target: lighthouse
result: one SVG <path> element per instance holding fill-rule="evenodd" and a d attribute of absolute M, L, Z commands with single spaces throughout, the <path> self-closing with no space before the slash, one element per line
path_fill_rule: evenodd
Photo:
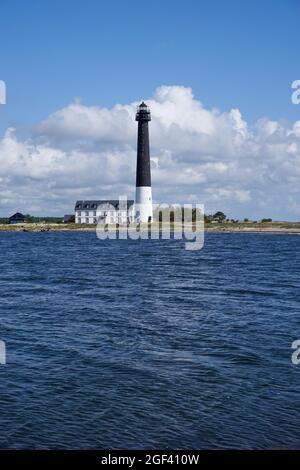
<path fill-rule="evenodd" d="M 149 107 L 143 102 L 137 107 L 136 120 L 138 123 L 137 154 L 136 185 L 135 214 L 135 218 L 138 223 L 143 223 L 152 222 L 153 218 L 152 203 L 151 173 L 150 160 L 149 135 L 148 122 L 151 121 L 151 116 Z"/>

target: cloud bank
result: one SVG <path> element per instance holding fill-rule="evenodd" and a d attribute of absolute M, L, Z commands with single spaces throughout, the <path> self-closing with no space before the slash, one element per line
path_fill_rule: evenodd
<path fill-rule="evenodd" d="M 269 216 L 275 219 L 300 219 L 300 120 L 290 126 L 279 121 L 271 121 L 264 117 L 251 126 L 245 122 L 239 109 L 223 112 L 217 109 L 207 109 L 194 97 L 191 89 L 181 86 L 160 86 L 146 103 L 151 107 L 152 119 L 150 127 L 153 191 L 154 202 L 204 203 L 207 212 L 222 210 L 232 217 L 242 217 L 257 218 Z M 77 101 L 52 114 L 33 128 L 30 134 L 25 139 L 18 136 L 18 129 L 8 129 L 0 141 L 0 210 L 2 217 L 16 210 L 37 215 L 59 215 L 72 212 L 76 199 L 100 198 L 115 198 L 123 194 L 134 197 L 136 153 L 136 124 L 134 120 L 137 102 L 124 105 L 116 105 L 110 109 L 94 106 L 86 106 Z"/>

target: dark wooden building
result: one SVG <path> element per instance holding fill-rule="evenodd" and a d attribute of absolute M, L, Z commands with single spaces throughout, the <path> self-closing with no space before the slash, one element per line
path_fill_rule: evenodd
<path fill-rule="evenodd" d="M 18 212 L 7 219 L 9 220 L 9 224 L 14 224 L 25 223 L 25 216 L 22 214 Z"/>

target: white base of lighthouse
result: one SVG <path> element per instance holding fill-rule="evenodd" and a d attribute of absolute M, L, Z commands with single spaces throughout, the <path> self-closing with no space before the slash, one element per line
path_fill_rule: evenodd
<path fill-rule="evenodd" d="M 141 223 L 146 223 L 153 220 L 152 197 L 152 187 L 141 186 L 143 187 L 136 187 L 135 213 L 135 218 L 136 222 Z"/>

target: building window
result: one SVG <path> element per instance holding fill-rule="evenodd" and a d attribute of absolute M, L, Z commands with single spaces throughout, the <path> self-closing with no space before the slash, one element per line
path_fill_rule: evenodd
<path fill-rule="evenodd" d="M 93 220 L 93 223 L 96 224 L 97 224 L 97 220 L 96 216 Z"/>
<path fill-rule="evenodd" d="M 81 224 L 81 218 L 78 218 L 78 223 Z"/>
<path fill-rule="evenodd" d="M 88 224 L 89 223 L 89 219 L 88 216 L 85 220 L 85 223 Z"/>
<path fill-rule="evenodd" d="M 77 211 L 79 212 L 77 213 L 80 218 L 81 215 L 81 211 Z"/>
<path fill-rule="evenodd" d="M 94 211 L 93 214 L 94 217 L 96 217 L 96 211 Z"/>
<path fill-rule="evenodd" d="M 87 210 L 85 213 L 85 216 L 89 216 L 89 212 Z"/>

